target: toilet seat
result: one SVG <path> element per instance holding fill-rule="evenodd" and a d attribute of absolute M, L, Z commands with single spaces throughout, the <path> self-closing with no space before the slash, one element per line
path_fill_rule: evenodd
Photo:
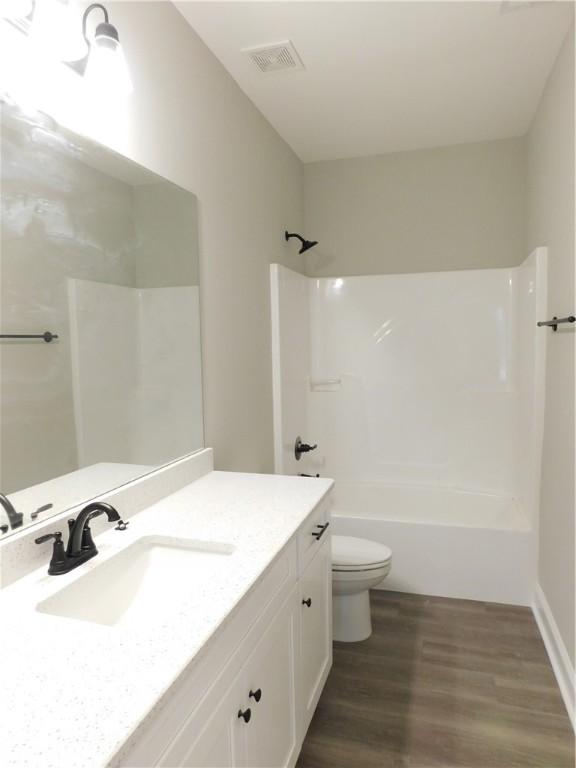
<path fill-rule="evenodd" d="M 334 535 L 332 539 L 332 572 L 361 572 L 378 570 L 389 566 L 392 556 L 391 550 L 386 546 L 376 542 L 354 537 Z"/>

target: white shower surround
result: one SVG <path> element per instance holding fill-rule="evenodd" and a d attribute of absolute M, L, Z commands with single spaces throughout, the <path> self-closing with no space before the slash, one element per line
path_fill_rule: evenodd
<path fill-rule="evenodd" d="M 545 315 L 546 251 L 541 247 L 517 268 L 338 278 L 308 278 L 276 265 L 272 266 L 272 298 L 276 472 L 315 472 L 335 478 L 334 532 L 368 536 L 394 548 L 394 567 L 383 588 L 459 597 L 529 604 L 533 593 L 543 409 L 545 330 L 536 328 L 536 320 Z M 295 434 L 319 444 L 319 450 L 296 463 L 291 452 Z"/>
<path fill-rule="evenodd" d="M 102 462 L 158 466 L 196 449 L 203 444 L 202 388 L 200 367 L 194 364 L 200 357 L 199 291 L 197 286 L 151 288 L 144 289 L 77 279 L 68 279 L 71 336 L 70 340 L 78 459 L 80 466 L 89 466 Z"/>

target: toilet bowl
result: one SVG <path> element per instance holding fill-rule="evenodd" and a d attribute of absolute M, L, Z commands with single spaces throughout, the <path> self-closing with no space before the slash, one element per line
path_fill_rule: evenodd
<path fill-rule="evenodd" d="M 367 639 L 372 634 L 369 594 L 369 590 L 377 586 L 389 572 L 391 567 L 392 551 L 387 547 L 374 541 L 352 537 L 334 535 L 332 539 L 332 580 L 333 602 L 333 640 L 344 642 L 355 642 Z"/>

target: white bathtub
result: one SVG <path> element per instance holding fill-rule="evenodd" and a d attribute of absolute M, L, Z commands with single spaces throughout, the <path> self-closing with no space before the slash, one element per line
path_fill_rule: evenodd
<path fill-rule="evenodd" d="M 515 499 L 495 495 L 428 486 L 389 485 L 383 483 L 338 481 L 334 490 L 334 507 L 338 512 L 348 516 L 382 519 L 408 523 L 431 523 L 435 525 L 516 530 L 529 530 L 529 523 Z"/>
<path fill-rule="evenodd" d="M 380 588 L 392 590 L 524 605 L 530 605 L 534 572 L 533 540 L 529 522 L 517 502 L 511 498 L 438 487 L 390 485 L 376 482 L 337 481 L 334 488 L 334 502 L 332 512 L 334 533 L 370 538 L 391 547 L 393 552 L 392 571 Z"/>

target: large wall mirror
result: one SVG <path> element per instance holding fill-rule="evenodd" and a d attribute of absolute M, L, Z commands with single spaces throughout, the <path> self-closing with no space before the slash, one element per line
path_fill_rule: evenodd
<path fill-rule="evenodd" d="M 3 537 L 143 475 L 164 464 L 203 447 L 203 434 L 196 196 L 103 147 L 55 126 L 46 116 L 27 116 L 17 106 L 3 104 L 1 119 L 2 222 L 0 320 L 0 492 L 0 530 Z"/>

